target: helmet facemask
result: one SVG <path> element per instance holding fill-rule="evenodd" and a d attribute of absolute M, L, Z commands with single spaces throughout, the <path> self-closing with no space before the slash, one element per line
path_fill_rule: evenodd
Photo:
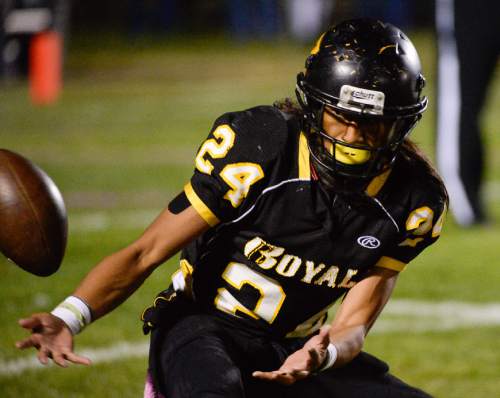
<path fill-rule="evenodd" d="M 409 134 L 420 118 L 420 115 L 396 118 L 387 118 L 368 115 L 360 116 L 349 113 L 341 113 L 331 108 L 325 103 L 309 97 L 307 107 L 303 102 L 303 96 L 298 96 L 303 109 L 310 109 L 306 116 L 305 128 L 307 135 L 310 152 L 314 162 L 335 175 L 350 178 L 370 178 L 380 174 L 392 165 L 396 158 L 399 149 L 405 138 Z M 348 124 L 356 124 L 362 134 L 372 134 L 372 143 L 368 144 L 349 143 L 330 136 L 324 129 L 323 124 L 325 112 Z"/>

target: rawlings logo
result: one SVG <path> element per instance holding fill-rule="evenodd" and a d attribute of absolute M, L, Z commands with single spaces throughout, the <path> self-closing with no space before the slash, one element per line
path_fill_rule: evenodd
<path fill-rule="evenodd" d="M 362 236 L 357 239 L 357 243 L 361 246 L 368 249 L 375 249 L 379 247 L 380 246 L 380 242 L 377 238 L 370 236 Z"/>

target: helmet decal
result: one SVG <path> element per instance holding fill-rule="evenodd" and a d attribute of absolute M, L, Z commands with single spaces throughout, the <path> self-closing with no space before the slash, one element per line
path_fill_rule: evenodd
<path fill-rule="evenodd" d="M 362 112 L 363 110 L 367 113 L 378 115 L 382 115 L 384 109 L 385 95 L 383 92 L 356 87 L 348 85 L 342 85 L 340 92 L 340 98 L 337 105 L 341 108 L 343 108 L 357 112 Z"/>
<path fill-rule="evenodd" d="M 318 39 L 315 44 L 310 53 L 310 55 L 314 55 L 318 53 L 319 52 L 322 40 L 324 37 L 326 33 L 325 31 Z"/>
<path fill-rule="evenodd" d="M 388 45 L 381 47 L 379 51 L 378 50 L 378 55 L 382 54 L 384 51 L 390 48 L 394 48 L 396 53 L 399 53 L 398 44 L 391 44 L 389 45 Z"/>

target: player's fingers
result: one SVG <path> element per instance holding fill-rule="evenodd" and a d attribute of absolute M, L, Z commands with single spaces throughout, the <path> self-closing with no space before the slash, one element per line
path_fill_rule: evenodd
<path fill-rule="evenodd" d="M 308 352 L 311 358 L 310 361 L 309 365 L 315 368 L 319 366 L 321 362 L 321 359 L 319 354 L 317 350 L 313 348 L 309 348 Z"/>
<path fill-rule="evenodd" d="M 321 327 L 319 331 L 319 335 L 324 336 L 322 335 L 327 335 L 329 332 L 331 328 L 331 325 L 325 325 Z"/>
<path fill-rule="evenodd" d="M 85 365 L 89 365 L 91 364 L 91 360 L 89 358 L 82 356 L 76 354 L 72 352 L 66 352 L 64 355 L 67 360 L 73 363 L 78 364 Z"/>
<path fill-rule="evenodd" d="M 324 325 L 320 330 L 318 335 L 320 339 L 321 344 L 324 345 L 328 345 L 330 341 L 329 338 L 329 333 L 331 326 L 329 325 Z"/>
<path fill-rule="evenodd" d="M 294 374 L 293 372 L 281 372 L 277 374 L 275 379 L 274 380 L 274 381 L 284 385 L 290 385 L 294 383 L 297 379 Z"/>
<path fill-rule="evenodd" d="M 20 318 L 18 322 L 21 327 L 22 327 L 26 329 L 33 329 L 37 328 L 41 326 L 41 321 L 38 317 L 34 316 L 30 316 L 32 317 L 21 319 Z"/>
<path fill-rule="evenodd" d="M 67 367 L 67 363 L 62 353 L 58 352 L 53 352 L 52 354 L 52 358 L 54 362 L 55 363 L 59 366 L 65 368 Z"/>
<path fill-rule="evenodd" d="M 255 377 L 264 380 L 270 381 L 277 382 L 281 384 L 288 385 L 293 384 L 297 379 L 290 373 L 285 371 L 277 370 L 278 371 L 266 372 L 256 371 L 251 374 Z"/>
<path fill-rule="evenodd" d="M 50 356 L 49 352 L 46 348 L 42 347 L 38 350 L 37 356 L 39 361 L 39 362 L 45 365 L 48 363 L 48 360 Z"/>
<path fill-rule="evenodd" d="M 259 371 L 255 371 L 252 373 L 253 377 L 254 377 L 265 380 L 272 381 L 276 380 L 278 377 L 280 372 L 278 371 L 265 372 Z"/>
<path fill-rule="evenodd" d="M 270 380 L 271 378 L 272 372 L 266 372 L 258 371 L 254 371 L 252 374 L 252 376 L 257 378 L 262 379 Z"/>
<path fill-rule="evenodd" d="M 310 372 L 306 370 L 294 370 L 290 372 L 289 371 L 290 377 L 294 379 L 294 382 L 305 378 L 309 376 Z"/>
<path fill-rule="evenodd" d="M 37 346 L 37 342 L 36 342 L 31 338 L 33 337 L 28 337 L 15 343 L 16 348 L 20 349 L 24 349 Z"/>

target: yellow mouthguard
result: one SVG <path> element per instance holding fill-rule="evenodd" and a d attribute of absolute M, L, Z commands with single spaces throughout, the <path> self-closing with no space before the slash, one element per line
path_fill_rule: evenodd
<path fill-rule="evenodd" d="M 343 164 L 354 165 L 362 164 L 366 162 L 370 159 L 370 152 L 369 150 L 354 148 L 346 146 L 339 144 L 335 144 L 335 159 Z"/>

